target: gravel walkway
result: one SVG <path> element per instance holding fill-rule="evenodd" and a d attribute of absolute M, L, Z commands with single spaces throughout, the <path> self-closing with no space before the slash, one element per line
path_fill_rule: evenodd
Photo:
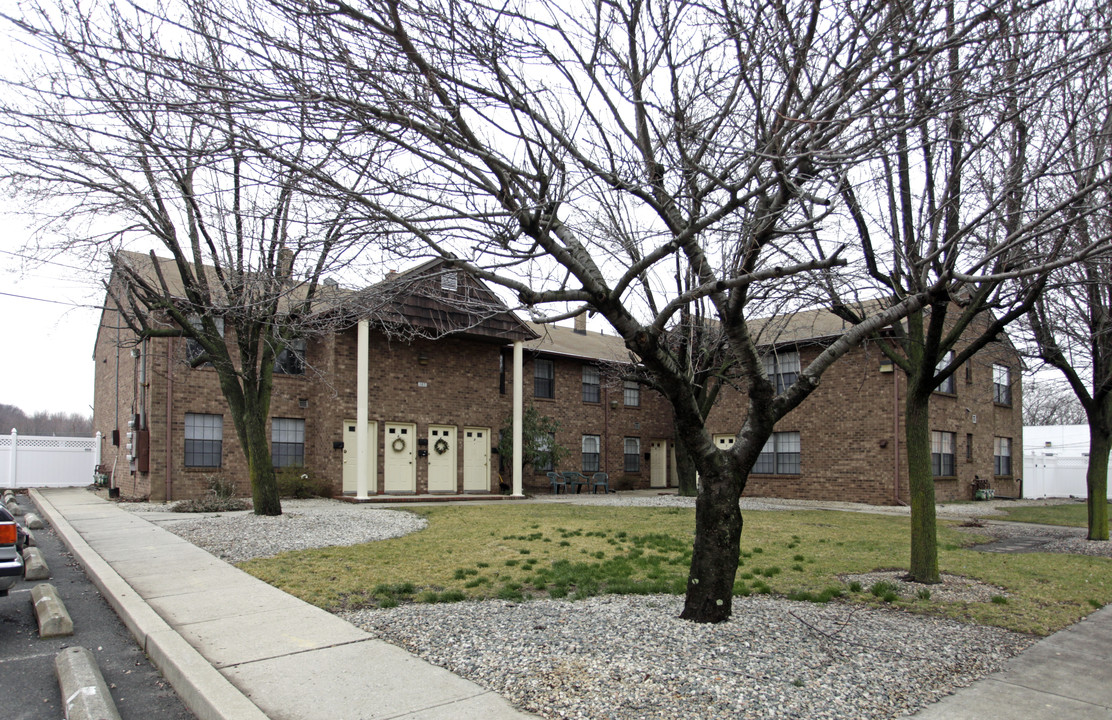
<path fill-rule="evenodd" d="M 544 600 L 516 603 L 495 600 L 437 605 L 419 604 L 347 613 L 342 616 L 369 632 L 499 693 L 517 705 L 546 718 L 832 718 L 844 720 L 900 717 L 1003 667 L 1003 663 L 1035 642 L 1034 638 L 994 628 L 888 610 L 857 607 L 835 602 L 823 605 L 759 596 L 735 599 L 733 619 L 719 625 L 698 625 L 678 619 L 683 599 L 672 596 L 605 596 L 582 601 Z M 422 530 L 426 521 L 409 512 L 314 500 L 283 502 L 284 516 L 269 519 L 246 513 L 150 516 L 160 525 L 231 562 L 305 548 L 362 543 Z M 584 504 L 686 506 L 694 501 L 673 496 L 610 497 L 576 498 Z M 745 499 L 743 509 L 859 509 L 846 503 Z M 981 533 L 1023 532 L 1023 526 L 996 523 L 971 530 Z M 1027 528 L 1067 543 L 1070 529 Z M 998 594 L 997 588 L 960 588 L 955 580 L 955 592 Z M 988 504 L 959 505 L 958 518 L 971 506 L 983 515 Z M 864 510 L 900 513 L 904 509 L 860 507 Z M 120 506 L 140 513 L 152 506 Z"/>

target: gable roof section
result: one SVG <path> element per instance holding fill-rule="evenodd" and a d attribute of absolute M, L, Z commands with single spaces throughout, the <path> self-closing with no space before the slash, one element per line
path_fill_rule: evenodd
<path fill-rule="evenodd" d="M 381 327 L 404 326 L 431 332 L 436 335 L 455 334 L 501 341 L 534 339 L 537 334 L 520 319 L 483 283 L 464 271 L 446 269 L 442 260 L 434 259 L 360 290 L 354 290 L 323 282 L 317 286 L 316 314 L 339 316 L 352 323 L 366 318 Z M 156 285 L 160 275 L 170 296 L 185 299 L 185 287 L 174 260 L 130 251 L 119 251 L 115 257 L 132 271 Z M 283 309 L 304 298 L 309 288 L 303 283 L 291 283 L 283 298 Z M 450 274 L 454 279 L 455 290 L 444 287 L 441 280 Z M 221 287 L 214 282 L 211 292 L 219 298 L 223 296 Z"/>
<path fill-rule="evenodd" d="M 589 331 L 585 334 L 579 333 L 570 328 L 548 324 L 539 324 L 530 322 L 526 324 L 537 334 L 536 339 L 525 344 L 526 349 L 537 353 L 608 362 L 631 363 L 631 353 L 625 346 L 623 339 L 618 336 Z"/>

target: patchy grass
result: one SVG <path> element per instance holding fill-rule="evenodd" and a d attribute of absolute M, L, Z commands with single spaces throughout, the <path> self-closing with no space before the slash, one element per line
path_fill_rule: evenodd
<path fill-rule="evenodd" d="M 1007 517 L 997 519 L 1019 522 L 1084 528 L 1088 526 L 1087 507 L 1086 502 L 1071 502 L 1064 504 L 1041 506 L 1019 506 L 1011 508 L 1004 506 L 998 508 L 1007 512 Z"/>
<path fill-rule="evenodd" d="M 626 508 L 523 504 L 499 506 L 445 506 L 419 509 L 429 522 L 426 530 L 400 538 L 354 546 L 301 551 L 239 564 L 245 571 L 324 609 L 394 606 L 400 602 L 449 602 L 477 598 L 500 598 L 517 601 L 538 597 L 577 599 L 605 593 L 682 593 L 685 589 L 693 539 L 694 511 L 674 508 Z M 1006 602 L 945 602 L 932 597 L 929 586 L 912 598 L 899 599 L 840 581 L 840 576 L 906 567 L 909 542 L 908 518 L 879 515 L 821 511 L 761 512 L 747 512 L 734 595 L 773 594 L 816 602 L 840 601 L 899 608 L 995 625 L 1023 632 L 1048 635 L 1112 601 L 1112 565 L 1108 559 L 1056 554 L 1011 555 L 971 551 L 965 548 L 984 539 L 945 523 L 939 524 L 940 570 L 1005 588 Z"/>

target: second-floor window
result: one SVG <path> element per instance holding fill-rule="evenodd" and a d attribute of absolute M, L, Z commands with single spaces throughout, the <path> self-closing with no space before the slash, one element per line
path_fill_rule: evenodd
<path fill-rule="evenodd" d="M 953 374 L 952 373 L 941 382 L 936 391 L 942 393 L 955 394 L 955 383 Z M 936 374 L 945 368 L 953 361 L 954 355 L 953 351 L 947 351 L 939 361 L 936 367 Z"/>
<path fill-rule="evenodd" d="M 554 361 L 547 359 L 538 358 L 534 362 L 534 397 L 554 399 L 555 395 L 555 376 Z"/>
<path fill-rule="evenodd" d="M 993 365 L 993 399 L 995 403 L 1003 405 L 1011 405 L 1010 368 L 1002 365 Z"/>
<path fill-rule="evenodd" d="M 936 477 L 953 477 L 955 473 L 955 453 L 956 437 L 954 432 L 931 431 L 931 453 L 932 475 Z"/>
<path fill-rule="evenodd" d="M 762 357 L 765 372 L 769 379 L 775 386 L 777 394 L 781 394 L 784 390 L 794 384 L 800 372 L 800 359 L 798 351 L 778 351 L 767 354 Z"/>
<path fill-rule="evenodd" d="M 635 381 L 624 381 L 623 386 L 623 393 L 624 405 L 628 407 L 640 407 L 640 385 Z"/>
<path fill-rule="evenodd" d="M 204 349 L 198 341 L 192 338 L 186 338 L 186 355 L 187 361 L 191 364 L 196 360 L 204 353 Z M 224 319 L 216 316 L 213 321 L 221 338 L 224 337 Z M 190 325 L 199 330 L 202 326 L 202 322 L 200 317 L 196 315 L 191 315 L 189 319 Z M 210 363 L 205 363 L 201 366 L 208 366 Z"/>
<path fill-rule="evenodd" d="M 305 367 L 306 340 L 302 338 L 294 338 L 289 341 L 284 349 L 275 358 L 273 370 L 275 374 L 296 375 L 304 375 Z"/>
<path fill-rule="evenodd" d="M 584 365 L 582 371 L 582 402 L 596 403 L 600 402 L 600 377 L 598 368 L 593 365 Z"/>

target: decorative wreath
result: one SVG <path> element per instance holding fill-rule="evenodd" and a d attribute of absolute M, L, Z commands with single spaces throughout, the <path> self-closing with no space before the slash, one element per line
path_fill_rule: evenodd
<path fill-rule="evenodd" d="M 438 455 L 441 455 L 448 451 L 449 446 L 446 440 L 442 438 L 439 438 L 434 445 L 434 449 Z"/>
<path fill-rule="evenodd" d="M 395 452 L 401 452 L 406 448 L 406 443 L 404 439 L 400 437 L 396 437 L 392 443 L 392 447 Z"/>

